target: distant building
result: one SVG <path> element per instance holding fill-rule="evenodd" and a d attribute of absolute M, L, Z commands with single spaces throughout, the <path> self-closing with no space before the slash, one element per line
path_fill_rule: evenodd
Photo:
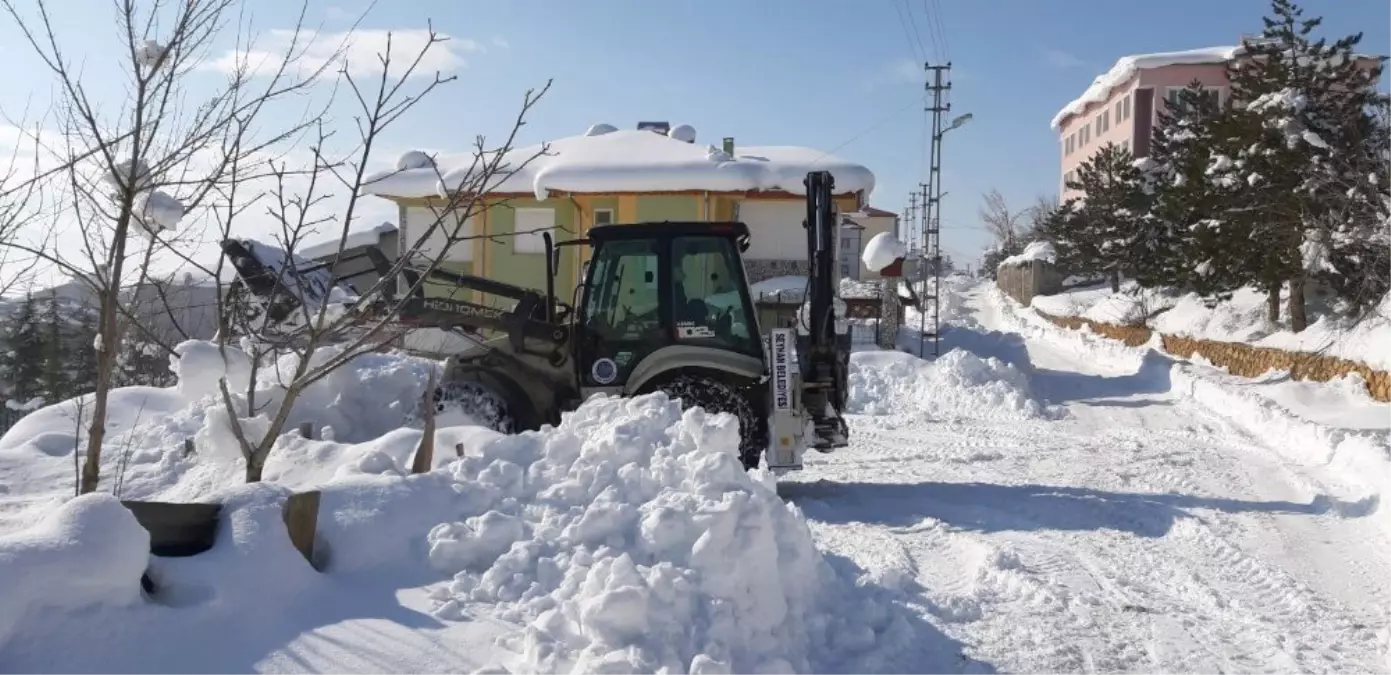
<path fill-rule="evenodd" d="M 593 225 L 658 221 L 743 221 L 753 230 L 745 265 L 750 281 L 806 273 L 804 178 L 809 171 L 827 170 L 835 177 L 835 205 L 842 215 L 863 209 L 875 183 L 870 169 L 812 148 L 789 146 L 736 147 L 734 138 L 725 137 L 716 144 L 699 144 L 692 126 L 644 121 L 632 129 L 620 130 L 610 125 L 596 125 L 584 134 L 548 142 L 547 155 L 538 157 L 540 145 L 514 149 L 505 161 L 523 167 L 506 177 L 500 175 L 484 200 L 486 207 L 462 224 L 462 232 L 482 236 L 448 250 L 443 267 L 538 289 L 545 288 L 545 264 L 541 230 L 553 230 L 558 241 L 582 238 Z M 400 248 L 411 247 L 439 217 L 438 176 L 448 185 L 471 170 L 472 154 L 436 157 L 433 165 L 417 166 L 403 157 L 399 168 L 368 177 L 366 192 L 392 200 L 400 207 Z M 588 250 L 567 247 L 561 251 L 557 291 L 567 298 L 579 280 Z M 422 250 L 433 256 L 439 248 L 428 241 Z M 412 160 L 432 161 L 417 154 Z"/>
<path fill-rule="evenodd" d="M 1225 64 L 1245 53 L 1241 46 L 1219 46 L 1192 50 L 1126 56 L 1119 59 L 1111 69 L 1099 76 L 1081 96 L 1064 106 L 1052 120 L 1052 127 L 1059 135 L 1061 158 L 1059 193 L 1064 200 L 1081 195 L 1078 191 L 1067 189 L 1066 182 L 1076 179 L 1075 171 L 1105 145 L 1114 144 L 1125 148 L 1138 158 L 1149 156 L 1153 127 L 1159 123 L 1158 111 L 1161 107 L 1177 105 L 1179 92 L 1197 80 L 1216 103 L 1225 102 L 1231 92 Z M 1364 57 L 1368 66 L 1377 62 L 1373 57 Z"/>
<path fill-rule="evenodd" d="M 880 278 L 879 270 L 868 270 L 861 259 L 864 245 L 877 234 L 886 232 L 896 234 L 898 214 L 869 206 L 862 209 L 842 214 L 842 224 L 838 252 L 839 270 L 842 278 L 867 281 Z"/>

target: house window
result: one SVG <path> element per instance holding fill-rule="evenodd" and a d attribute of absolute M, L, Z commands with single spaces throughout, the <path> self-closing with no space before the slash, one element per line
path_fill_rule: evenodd
<path fill-rule="evenodd" d="M 545 252 L 545 246 L 543 236 L 544 231 L 554 229 L 554 209 L 542 208 L 519 208 L 515 210 L 513 246 L 513 252 L 520 254 L 541 254 Z"/>
<path fill-rule="evenodd" d="M 1131 107 L 1131 102 L 1132 96 L 1128 95 L 1123 99 L 1124 109 L 1124 115 L 1126 119 L 1130 119 L 1132 114 Z"/>
<path fill-rule="evenodd" d="M 1110 126 L 1110 111 L 1111 110 L 1107 109 L 1102 112 L 1101 116 L 1102 134 L 1109 130 Z"/>
<path fill-rule="evenodd" d="M 598 226 L 612 224 L 614 221 L 614 213 L 612 209 L 595 209 L 593 217 L 593 225 Z"/>

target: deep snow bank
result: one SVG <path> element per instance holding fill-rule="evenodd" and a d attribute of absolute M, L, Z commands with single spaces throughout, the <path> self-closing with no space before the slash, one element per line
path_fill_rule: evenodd
<path fill-rule="evenodd" d="M 1020 419 L 1047 419 L 1061 414 L 1059 409 L 1043 405 L 1031 395 L 1028 377 L 1017 368 L 992 357 L 983 359 L 967 351 L 955 349 L 930 362 L 896 351 L 868 351 L 851 354 L 848 410 L 853 413 L 877 415 L 898 414 L 928 414 L 936 416 L 968 415 Z"/>
<path fill-rule="evenodd" d="M 130 512 L 112 495 L 94 493 L 68 500 L 31 528 L 0 537 L 0 650 L 4 649 L 16 628 L 35 610 L 77 611 L 98 604 L 127 605 L 140 598 L 140 578 L 149 560 L 149 535 Z"/>
<path fill-rule="evenodd" d="M 500 438 L 448 468 L 460 489 L 459 520 L 439 525 L 428 534 L 430 563 L 455 577 L 438 595 L 437 617 L 459 620 L 484 611 L 528 626 L 515 645 L 531 669 L 623 672 L 779 672 L 876 667 L 879 650 L 901 649 L 914 639 L 909 625 L 884 604 L 861 595 L 852 598 L 856 580 L 839 576 L 818 551 L 801 511 L 779 499 L 769 476 L 743 470 L 737 457 L 736 421 L 727 415 L 710 416 L 696 409 L 683 414 L 676 403 L 658 394 L 631 399 L 594 398 L 549 432 Z"/>
<path fill-rule="evenodd" d="M 171 369 L 179 379 L 171 388 L 128 387 L 111 390 L 108 402 L 107 434 L 102 461 L 102 489 L 108 489 L 121 473 L 124 498 L 202 499 L 213 489 L 239 483 L 244 464 L 217 381 L 224 376 L 245 431 L 256 441 L 285 397 L 285 382 L 292 377 L 298 360 L 291 355 L 264 364 L 255 371 L 255 416 L 247 416 L 247 392 L 254 371 L 245 351 L 204 341 L 187 341 L 175 347 L 180 356 L 171 359 Z M 342 472 L 380 474 L 409 465 L 402 461 L 419 439 L 418 430 L 401 428 L 416 407 L 436 362 L 400 354 L 372 353 L 360 355 L 302 391 L 291 409 L 284 434 L 270 454 L 265 477 L 298 487 L 319 484 Z M 49 483 L 58 472 L 71 472 L 73 448 L 84 444 L 90 419 L 91 395 L 52 404 L 26 416 L 0 438 L 0 454 L 15 472 Z M 299 444 L 297 428 L 308 422 L 316 437 L 341 444 Z M 441 457 L 450 457 L 456 439 L 442 427 Z M 184 440 L 194 439 L 195 454 L 185 455 Z M 389 435 L 391 442 L 380 445 L 361 445 Z M 319 362 L 334 352 L 323 349 L 312 358 Z M 25 485 L 24 490 L 45 488 Z"/>

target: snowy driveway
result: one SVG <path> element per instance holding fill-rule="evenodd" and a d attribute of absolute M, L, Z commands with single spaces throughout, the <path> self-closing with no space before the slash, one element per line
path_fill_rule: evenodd
<path fill-rule="evenodd" d="M 964 294 L 947 345 L 1014 365 L 1028 400 L 1000 391 L 958 399 L 951 389 L 965 379 L 964 393 L 987 378 L 925 370 L 918 386 L 888 392 L 890 402 L 852 420 L 852 446 L 843 452 L 812 457 L 806 472 L 779 487 L 782 495 L 801 506 L 826 552 L 848 558 L 915 606 L 948 636 L 963 643 L 966 655 L 1001 671 L 1293 672 L 1384 671 L 1388 668 L 1379 633 L 1387 626 L 1391 541 L 1373 516 L 1375 501 L 1344 495 L 1321 482 L 1317 467 L 1298 467 L 1215 411 L 1171 391 L 1167 361 L 1088 352 L 1032 331 L 1024 338 L 1014 311 L 980 286 Z M 956 368 L 947 356 L 930 368 Z"/>

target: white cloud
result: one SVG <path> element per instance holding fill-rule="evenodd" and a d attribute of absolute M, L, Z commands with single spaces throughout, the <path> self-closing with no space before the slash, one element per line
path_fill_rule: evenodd
<path fill-rule="evenodd" d="M 1051 48 L 1045 48 L 1043 54 L 1046 63 L 1054 68 L 1065 69 L 1076 68 L 1085 66 L 1086 62 L 1080 58 L 1068 52 L 1062 50 Z"/>
<path fill-rule="evenodd" d="M 504 37 L 500 36 L 494 36 L 491 41 L 494 46 L 504 49 L 510 49 L 511 45 Z"/>
<path fill-rule="evenodd" d="M 231 73 L 244 65 L 255 75 L 271 75 L 279 67 L 288 54 L 292 53 L 290 72 L 302 76 L 327 65 L 334 71 L 340 66 L 336 62 L 345 62 L 349 73 L 354 76 L 373 76 L 381 73 L 381 56 L 386 53 L 389 41 L 392 59 L 391 74 L 400 76 L 430 40 L 430 33 L 424 29 L 383 30 L 379 29 L 363 29 L 352 32 L 300 33 L 297 42 L 295 30 L 276 29 L 267 32 L 262 44 L 240 51 L 229 51 L 201 65 L 202 69 Z M 468 66 L 462 54 L 486 51 L 483 45 L 472 39 L 451 37 L 441 34 L 440 38 L 449 38 L 430 47 L 413 72 L 413 76 L 433 76 L 434 72 L 448 73 Z"/>
<path fill-rule="evenodd" d="M 922 65 L 912 60 L 905 59 L 895 62 L 890 69 L 889 74 L 892 79 L 901 82 L 920 82 L 924 81 L 924 71 Z"/>

